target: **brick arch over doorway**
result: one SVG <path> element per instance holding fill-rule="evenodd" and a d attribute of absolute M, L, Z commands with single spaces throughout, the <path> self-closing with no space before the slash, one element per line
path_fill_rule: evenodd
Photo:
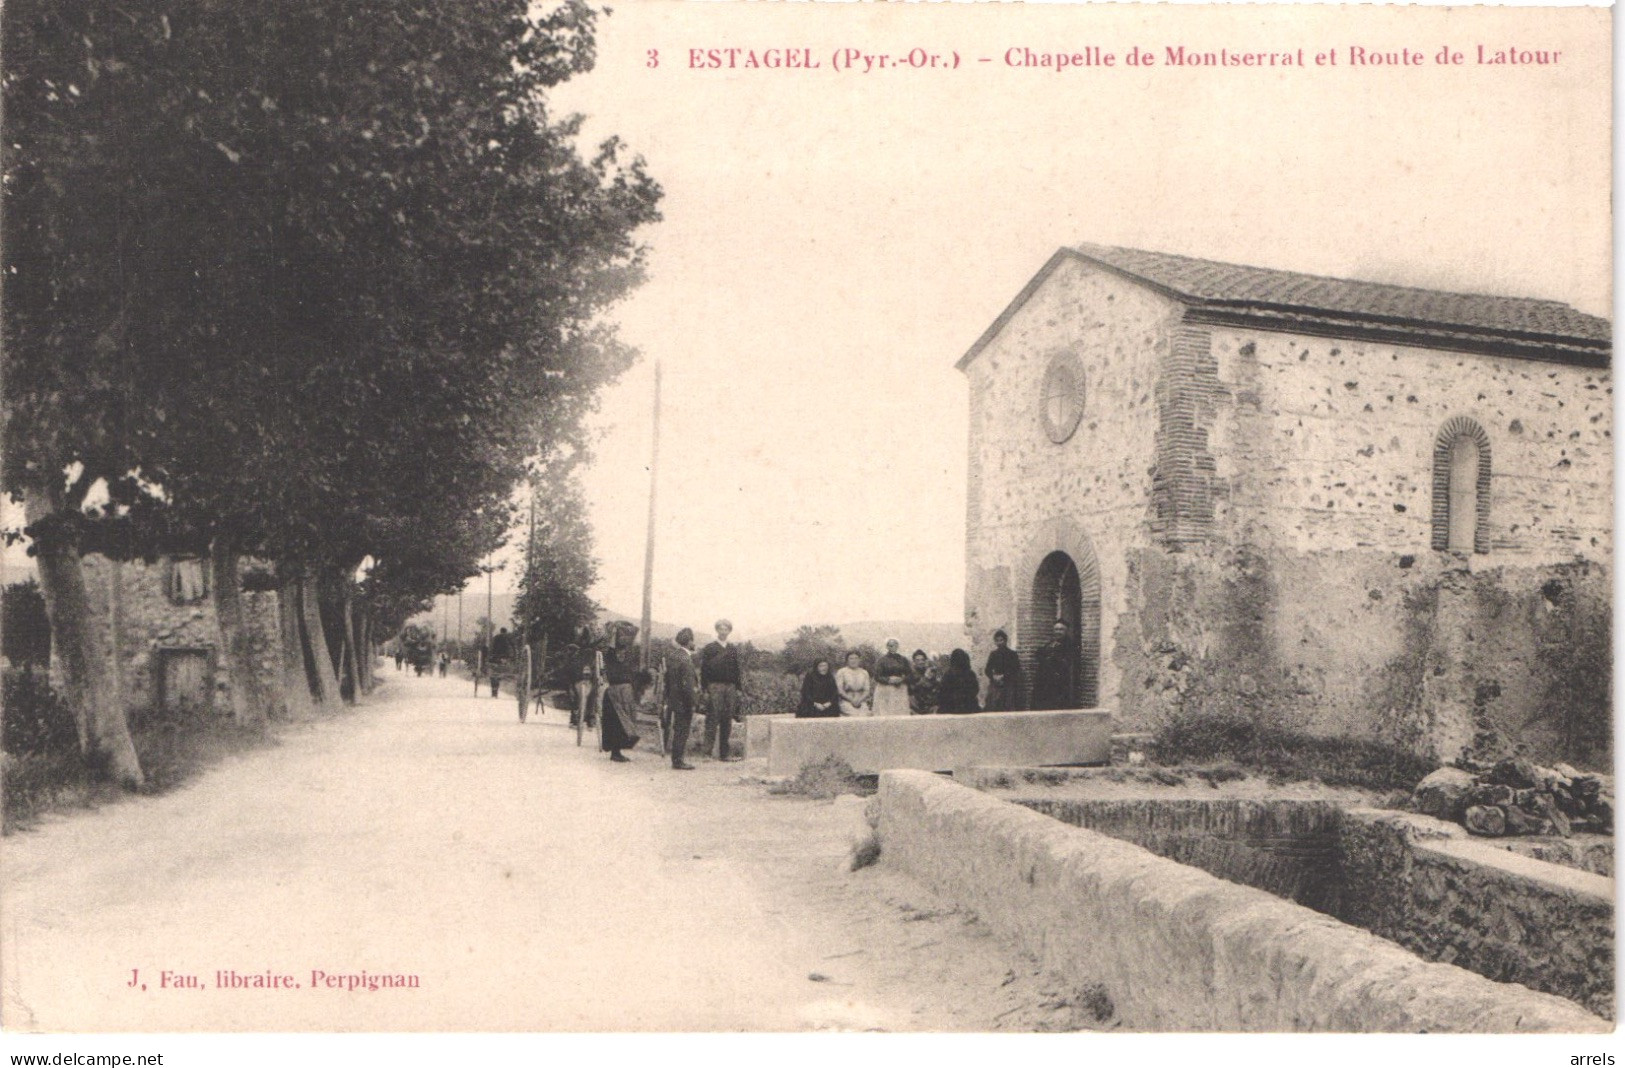
<path fill-rule="evenodd" d="M 1023 695 L 1024 703 L 1029 697 L 1038 651 L 1049 639 L 1056 618 L 1066 618 L 1077 641 L 1076 660 L 1080 668 L 1077 689 L 1080 707 L 1092 708 L 1098 705 L 1100 662 L 1101 610 L 1101 587 L 1099 565 L 1090 540 L 1078 525 L 1065 517 L 1047 521 L 1030 539 L 1017 576 L 1019 595 L 1017 614 L 1019 633 L 1016 637 L 1029 693 Z"/>

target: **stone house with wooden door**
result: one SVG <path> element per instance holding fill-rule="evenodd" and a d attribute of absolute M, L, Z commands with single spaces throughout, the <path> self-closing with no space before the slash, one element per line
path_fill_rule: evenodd
<path fill-rule="evenodd" d="M 233 707 L 230 677 L 220 659 L 220 636 L 212 592 L 210 563 L 207 555 L 169 554 L 151 562 L 132 561 L 116 567 L 107 558 L 92 554 L 83 558 L 87 591 L 95 617 L 101 622 L 107 649 L 114 649 L 113 619 L 121 618 L 116 645 L 122 664 L 127 708 L 230 715 Z M 243 599 L 255 668 L 267 687 L 280 686 L 281 650 L 277 593 L 253 581 L 259 566 L 249 562 L 243 566 L 249 577 Z M 114 611 L 116 575 L 118 605 Z"/>
<path fill-rule="evenodd" d="M 1000 627 L 1029 661 L 1058 617 L 1074 625 L 1081 705 L 1113 709 L 1125 729 L 1151 729 L 1171 714 L 1229 712 L 1312 733 L 1369 737 L 1446 758 L 1513 752 L 1598 766 L 1609 761 L 1613 445 L 1610 323 L 1554 301 L 1450 293 L 1320 277 L 1115 247 L 1079 245 L 1058 250 L 957 364 L 970 383 L 966 618 L 979 666 Z"/>

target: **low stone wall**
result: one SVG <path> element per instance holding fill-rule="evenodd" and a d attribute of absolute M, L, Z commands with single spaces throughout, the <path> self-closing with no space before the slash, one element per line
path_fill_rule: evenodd
<path fill-rule="evenodd" d="M 1610 835 L 1576 833 L 1569 839 L 1546 837 L 1531 838 L 1521 837 L 1507 837 L 1495 841 L 1495 847 L 1543 861 L 1574 868 L 1611 879 L 1614 877 L 1614 838 Z"/>
<path fill-rule="evenodd" d="M 1567 997 L 1608 1018 L 1614 1017 L 1614 896 L 1611 878 L 1530 858 L 1469 837 L 1459 826 L 1412 814 L 1357 809 L 1346 812 L 1340 838 L 1346 884 L 1337 916 L 1393 940 L 1430 960 L 1447 961 L 1500 981 L 1513 982 Z"/>
<path fill-rule="evenodd" d="M 869 774 L 896 767 L 943 772 L 965 764 L 1049 765 L 1103 763 L 1109 760 L 1112 717 L 1109 711 L 1080 710 L 1072 711 L 993 713 L 896 717 L 851 717 L 820 719 L 774 719 L 769 728 L 769 775 L 796 775 L 802 766 L 834 756 L 846 762 L 856 773 Z"/>
<path fill-rule="evenodd" d="M 1070 824 L 1134 843 L 1162 857 L 1197 867 L 1224 879 L 1260 889 L 1328 914 L 1336 914 L 1343 878 L 1338 852 L 1341 810 L 1330 802 L 1310 801 L 1232 799 L 1199 800 L 1181 799 L 1066 800 L 1017 795 L 1006 799 Z"/>
<path fill-rule="evenodd" d="M 775 723 L 792 720 L 793 716 L 789 714 L 759 714 L 745 717 L 741 726 L 736 728 L 734 732 L 743 736 L 743 756 L 747 758 L 764 757 L 768 755 L 770 737 Z"/>
<path fill-rule="evenodd" d="M 1381 938 L 1255 888 L 1237 885 L 1101 834 L 1069 825 L 925 772 L 897 770 L 880 775 L 880 833 L 883 863 L 897 865 L 1008 937 L 1130 1029 L 1169 1031 L 1602 1032 L 1609 1023 L 1563 999 L 1492 981 L 1450 965 L 1428 962 Z"/>

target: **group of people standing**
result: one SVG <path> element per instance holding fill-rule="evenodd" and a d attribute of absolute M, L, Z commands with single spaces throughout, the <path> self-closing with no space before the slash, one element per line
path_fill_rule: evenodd
<path fill-rule="evenodd" d="M 743 676 L 738 647 L 730 641 L 733 628 L 729 619 L 719 619 L 715 624 L 716 639 L 705 646 L 695 659 L 695 637 L 691 628 L 682 628 L 675 637 L 678 653 L 666 666 L 666 713 L 669 723 L 671 766 L 676 770 L 693 770 L 685 758 L 694 714 L 703 714 L 706 720 L 704 742 L 705 754 L 723 762 L 737 760 L 731 753 L 732 725 L 743 720 L 742 691 Z"/>
<path fill-rule="evenodd" d="M 738 647 L 731 642 L 732 623 L 724 618 L 715 623 L 716 638 L 696 655 L 694 631 L 685 627 L 676 636 L 677 654 L 666 663 L 663 723 L 673 770 L 694 770 L 686 759 L 694 715 L 705 715 L 705 752 L 724 762 L 735 760 L 730 751 L 732 726 L 742 718 L 741 686 L 743 677 Z M 601 683 L 604 692 L 601 749 L 615 762 L 630 762 L 626 752 L 640 741 L 633 713 L 637 703 L 637 683 L 641 681 L 633 642 L 639 629 L 629 623 L 611 624 L 608 642 L 595 647 L 585 633 L 574 671 L 574 685 L 577 697 L 575 716 L 586 714 L 592 727 L 594 688 Z"/>
<path fill-rule="evenodd" d="M 846 652 L 844 666 L 833 670 L 830 658 L 819 658 L 803 678 L 797 718 L 950 714 L 1023 710 L 1023 667 L 1019 654 L 1009 647 L 1007 632 L 1000 630 L 993 633 L 995 647 L 983 668 L 987 683 L 985 699 L 968 653 L 959 647 L 951 652 L 947 669 L 939 673 L 925 650 L 916 650 L 909 659 L 901 655 L 897 638 L 886 641 L 886 652 L 877 659 L 873 673 L 863 668 L 859 651 Z M 1030 706 L 1034 711 L 1077 708 L 1079 682 L 1077 650 L 1067 623 L 1057 619 L 1050 640 L 1037 655 Z"/>
<path fill-rule="evenodd" d="M 958 714 L 1024 710 L 1023 662 L 1000 629 L 984 668 L 986 695 L 965 649 L 952 650 L 946 670 L 939 671 L 924 649 L 904 658 L 898 639 L 889 639 L 872 672 L 864 668 L 859 651 L 848 651 L 838 670 L 829 657 L 820 657 L 802 679 L 797 718 Z M 686 759 L 694 715 L 705 716 L 704 752 L 722 762 L 734 760 L 730 748 L 733 724 L 742 722 L 742 667 L 739 647 L 731 642 L 732 622 L 722 618 L 715 623 L 716 639 L 697 652 L 694 630 L 685 627 L 676 634 L 676 654 L 666 661 L 662 719 L 673 770 L 694 770 Z M 604 642 L 594 644 L 590 631 L 585 632 L 571 667 L 576 700 L 572 723 L 583 714 L 594 727 L 597 694 L 602 693 L 601 749 L 616 763 L 630 762 L 626 753 L 640 742 L 634 714 L 640 683 L 648 685 L 648 672 L 640 672 L 634 641 L 639 628 L 625 622 L 608 625 Z M 1077 645 L 1066 622 L 1057 620 L 1050 641 L 1037 653 L 1029 703 L 1032 710 L 1077 708 L 1079 685 Z"/>

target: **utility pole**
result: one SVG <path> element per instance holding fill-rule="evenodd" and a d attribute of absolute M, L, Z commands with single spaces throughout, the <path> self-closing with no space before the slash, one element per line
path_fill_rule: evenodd
<path fill-rule="evenodd" d="M 520 584 L 520 593 L 526 585 L 533 589 L 535 585 L 534 564 L 536 513 L 536 503 L 537 483 L 533 477 L 530 484 L 529 521 L 527 539 L 524 576 Z M 540 606 L 533 604 L 525 614 L 522 627 L 526 646 L 532 641 L 531 628 L 531 617 Z"/>
<path fill-rule="evenodd" d="M 654 559 L 656 507 L 656 493 L 658 477 L 662 366 L 657 359 L 655 367 L 653 410 L 653 439 L 650 472 L 650 485 L 646 537 L 646 545 L 641 624 L 642 638 L 640 665 L 647 670 L 650 658 L 652 614 L 652 575 Z"/>

